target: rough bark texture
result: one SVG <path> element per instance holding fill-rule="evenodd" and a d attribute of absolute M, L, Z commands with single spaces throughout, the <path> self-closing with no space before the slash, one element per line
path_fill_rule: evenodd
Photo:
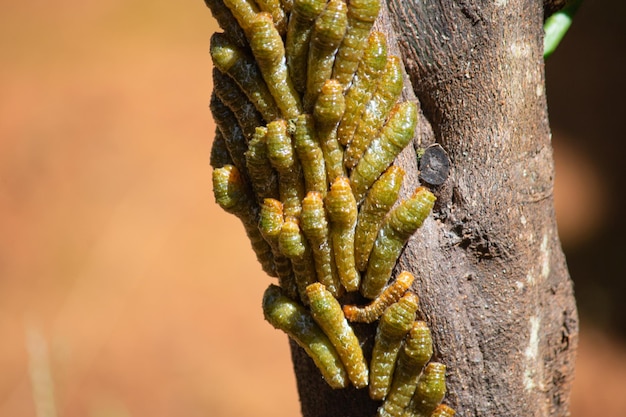
<path fill-rule="evenodd" d="M 436 190 L 439 199 L 434 213 L 407 246 L 397 267 L 418 273 L 413 290 L 419 295 L 422 314 L 434 332 L 437 359 L 447 364 L 449 392 L 445 401 L 462 416 L 567 416 L 577 340 L 578 322 L 573 292 L 556 229 L 553 200 L 553 164 L 544 83 L 542 51 L 543 2 L 539 0 L 454 1 L 444 0 L 388 0 L 378 25 L 394 39 L 394 33 L 414 90 L 405 90 L 405 98 L 419 97 L 423 113 L 416 143 L 421 148 L 438 141 L 451 157 L 451 172 L 447 181 Z M 297 347 L 291 346 L 304 416 L 373 416 L 379 403 L 370 400 L 365 390 L 329 390 L 310 360 Z M 403 192 L 406 196 L 418 183 L 415 151 L 406 149 L 398 161 L 408 172 Z M 357 329 L 369 352 L 374 326 L 362 326 Z"/>

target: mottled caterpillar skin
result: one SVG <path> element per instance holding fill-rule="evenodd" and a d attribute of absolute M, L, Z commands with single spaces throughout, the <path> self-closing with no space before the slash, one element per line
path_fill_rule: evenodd
<path fill-rule="evenodd" d="M 311 313 L 315 321 L 322 329 L 328 337 L 338 353 L 352 383 L 357 388 L 362 388 L 368 385 L 368 370 L 359 341 L 344 316 L 339 303 L 335 297 L 320 283 L 315 283 L 307 287 L 307 294 L 310 304 Z"/>
<path fill-rule="evenodd" d="M 375 298 L 381 291 L 387 282 L 403 247 L 406 242 L 422 224 L 432 209 L 436 198 L 432 193 L 423 187 L 419 187 L 411 197 L 403 201 L 390 212 L 379 232 L 372 251 L 365 276 L 361 286 L 361 294 L 367 298 Z"/>
<path fill-rule="evenodd" d="M 216 124 L 222 135 L 229 153 L 234 164 L 244 177 L 248 177 L 245 155 L 247 148 L 247 143 L 242 130 L 234 114 L 214 93 L 211 97 L 210 105 L 210 109 Z"/>
<path fill-rule="evenodd" d="M 295 276 L 296 286 L 302 302 L 306 304 L 308 299 L 306 293 L 307 286 L 316 282 L 316 272 L 312 252 L 302 232 L 296 219 L 292 217 L 286 217 L 279 237 L 279 246 L 281 253 L 291 260 L 292 265 Z"/>
<path fill-rule="evenodd" d="M 346 317 L 349 321 L 354 322 L 371 323 L 377 320 L 389 306 L 398 301 L 410 287 L 414 280 L 414 276 L 406 270 L 398 275 L 395 281 L 384 289 L 380 296 L 376 298 L 373 302 L 368 305 L 361 308 L 354 305 L 344 305 L 343 310 Z"/>
<path fill-rule="evenodd" d="M 346 105 L 346 111 L 338 128 L 338 140 L 345 147 L 351 141 L 366 103 L 369 101 L 376 88 L 376 82 L 386 66 L 387 58 L 387 49 L 386 38 L 383 33 L 374 31 L 370 34 L 366 47 L 352 84 L 345 97 Z"/>
<path fill-rule="evenodd" d="M 330 0 L 325 8 L 316 20 L 309 49 L 307 68 L 307 84 L 304 101 L 304 108 L 309 112 L 315 103 L 322 87 L 325 81 L 331 78 L 335 54 L 344 36 L 347 25 L 347 7 L 345 1 L 341 0 Z"/>
<path fill-rule="evenodd" d="M 340 84 L 335 80 L 327 80 L 324 84 L 321 90 L 314 108 L 314 114 L 318 133 L 318 137 L 324 156 L 326 168 L 327 179 L 331 185 L 336 178 L 347 175 L 343 165 L 343 151 L 337 139 L 337 126 L 343 115 L 345 110 L 345 101 Z"/>
<path fill-rule="evenodd" d="M 401 347 L 402 340 L 410 330 L 415 319 L 415 315 L 418 308 L 418 300 L 417 296 L 411 293 L 407 293 L 396 303 L 387 308 L 382 316 L 377 329 L 370 367 L 370 378 L 369 389 L 370 397 L 375 400 L 383 400 L 388 393 L 397 357 Z"/>
<path fill-rule="evenodd" d="M 284 206 L 285 216 L 299 217 L 301 210 L 301 201 L 304 196 L 304 184 L 300 164 L 296 157 L 293 146 L 292 141 L 287 129 L 287 123 L 282 119 L 271 122 L 267 126 L 268 130 L 267 137 L 268 156 L 272 165 L 279 173 L 279 189 L 280 199 Z"/>
<path fill-rule="evenodd" d="M 263 299 L 263 309 L 266 320 L 275 328 L 283 331 L 299 345 L 303 348 L 319 369 L 327 383 L 334 389 L 345 388 L 348 384 L 348 378 L 344 367 L 335 348 L 321 328 L 317 325 L 308 311 L 296 302 L 284 295 L 280 288 L 271 284 L 265 292 Z"/>
<path fill-rule="evenodd" d="M 335 297 L 339 297 L 342 293 L 342 289 L 336 269 L 333 253 L 329 239 L 330 237 L 328 224 L 322 196 L 319 192 L 311 191 L 307 195 L 302 202 L 301 226 L 304 233 L 311 246 L 315 263 L 318 281 L 325 285 L 328 291 Z"/>
<path fill-rule="evenodd" d="M 387 122 L 380 133 L 380 135 L 371 142 L 364 154 L 352 172 L 350 178 L 354 194 L 357 201 L 361 201 L 368 189 L 380 175 L 393 161 L 396 157 L 410 142 L 413 136 L 417 120 L 417 108 L 415 104 L 410 102 L 404 102 L 395 106 L 391 113 Z"/>
<path fill-rule="evenodd" d="M 263 118 L 236 83 L 228 75 L 224 74 L 215 67 L 213 73 L 214 91 L 218 98 L 232 111 L 247 140 L 254 134 L 256 127 L 261 126 L 263 124 Z"/>
<path fill-rule="evenodd" d="M 240 87 L 261 114 L 266 121 L 271 121 L 280 117 L 280 111 L 254 59 L 225 35 L 221 33 L 215 33 L 211 39 L 210 52 L 214 65 L 222 72 L 230 76 Z"/>
<path fill-rule="evenodd" d="M 438 406 L 437 406 L 433 412 L 431 413 L 430 417 L 454 417 L 456 413 L 456 411 L 447 405 L 442 404 Z"/>
<path fill-rule="evenodd" d="M 256 15 L 260 11 L 254 0 L 224 0 L 224 4 L 228 7 L 235 18 L 246 35 L 247 38 L 250 39 L 250 35 L 252 23 Z"/>
<path fill-rule="evenodd" d="M 259 230 L 266 241 L 273 247 L 278 247 L 278 241 L 284 222 L 283 206 L 280 201 L 270 198 L 265 198 L 262 204 L 259 219 Z"/>
<path fill-rule="evenodd" d="M 369 256 L 375 241 L 376 237 L 385 217 L 393 205 L 397 200 L 404 175 L 404 171 L 399 167 L 391 165 L 372 186 L 367 194 L 361 207 L 360 207 L 355 234 L 355 263 L 359 271 L 366 271 Z"/>
<path fill-rule="evenodd" d="M 338 273 L 341 283 L 348 292 L 359 290 L 360 277 L 354 262 L 354 234 L 357 217 L 357 205 L 350 188 L 350 184 L 348 179 L 344 177 L 338 177 L 334 182 L 326 197 L 325 205 L 329 216 L 331 225 L 330 230 L 332 246 Z"/>
<path fill-rule="evenodd" d="M 226 146 L 225 140 L 220 130 L 216 126 L 215 134 L 211 149 L 210 159 L 210 163 L 211 167 L 216 168 L 220 168 L 226 165 L 234 165 L 231 157 Z"/>
<path fill-rule="evenodd" d="M 287 28 L 287 17 L 285 12 L 281 4 L 280 0 L 255 0 L 261 10 L 261 11 L 269 13 L 271 15 L 274 25 L 281 36 L 285 35 Z"/>
<path fill-rule="evenodd" d="M 359 62 L 363 54 L 363 44 L 366 40 L 377 17 L 381 6 L 379 0 L 350 0 L 348 4 L 347 16 L 348 20 L 346 33 L 337 53 L 333 70 L 333 78 L 338 80 L 345 90 L 347 89 L 359 64 Z"/>
<path fill-rule="evenodd" d="M 327 189 L 327 182 L 326 171 L 323 152 L 318 140 L 312 115 L 302 114 L 296 119 L 294 137 L 294 146 L 302 167 L 305 183 L 305 189 L 308 191 L 315 191 L 320 193 L 322 197 L 326 195 Z"/>
<path fill-rule="evenodd" d="M 205 0 L 205 4 L 209 7 L 210 11 L 220 27 L 224 30 L 227 36 L 231 38 L 236 45 L 241 48 L 247 47 L 248 43 L 244 33 L 230 10 L 226 6 L 223 0 Z"/>
<path fill-rule="evenodd" d="M 252 23 L 250 37 L 250 45 L 264 80 L 285 119 L 295 118 L 302 110 L 300 97 L 294 87 L 286 65 L 285 49 L 281 37 L 273 23 L 271 16 L 267 13 L 258 13 Z"/>
<path fill-rule="evenodd" d="M 289 119 L 297 117 L 302 111 L 302 107 L 300 97 L 298 93 L 295 89 L 287 69 L 284 46 L 280 35 L 276 29 L 269 14 L 265 13 L 258 13 L 252 23 L 251 30 L 250 45 L 259 67 L 262 75 L 284 118 Z"/>
<path fill-rule="evenodd" d="M 415 394 L 403 415 L 405 417 L 429 417 L 435 409 L 441 402 L 445 396 L 446 390 L 445 376 L 446 368 L 444 364 L 436 362 L 432 362 L 427 365 L 419 379 Z"/>
<path fill-rule="evenodd" d="M 405 409 L 409 403 L 416 389 L 418 379 L 423 367 L 431 358 L 433 351 L 432 339 L 430 330 L 425 322 L 421 321 L 415 321 L 410 331 L 403 350 L 400 352 L 393 378 L 391 387 L 383 405 L 378 410 L 377 417 L 401 417 Z"/>
<path fill-rule="evenodd" d="M 271 276 L 277 276 L 274 265 L 270 246 L 262 237 L 257 226 L 257 215 L 258 209 L 239 171 L 235 166 L 230 165 L 226 165 L 221 168 L 214 169 L 213 174 L 213 188 L 215 199 L 219 206 L 227 212 L 235 215 L 240 219 L 251 242 L 254 251 L 264 271 Z"/>
<path fill-rule="evenodd" d="M 280 285 L 284 292 L 291 298 L 295 300 L 299 296 L 295 278 L 290 260 L 280 252 L 279 238 L 284 224 L 283 207 L 280 201 L 270 198 L 265 198 L 261 206 L 258 224 L 259 230 L 262 236 L 270 245 L 274 258 L 274 262 Z"/>
<path fill-rule="evenodd" d="M 314 26 L 314 21 L 324 9 L 326 5 L 327 0 L 295 0 L 292 13 L 289 19 L 286 41 L 286 55 L 289 72 L 295 87 L 298 92 L 302 93 L 306 90 L 307 68 L 309 45 Z"/>
<path fill-rule="evenodd" d="M 279 194 L 278 175 L 273 168 L 269 159 L 266 137 L 267 137 L 267 128 L 263 127 L 257 127 L 252 138 L 248 143 L 248 149 L 245 153 L 246 163 L 250 180 L 252 187 L 256 194 L 258 201 L 262 202 L 265 198 L 270 198 L 279 199 Z"/>
<path fill-rule="evenodd" d="M 346 150 L 344 160 L 346 168 L 351 169 L 358 163 L 370 142 L 375 138 L 382 127 L 389 113 L 398 99 L 402 90 L 403 83 L 402 62 L 398 57 L 394 56 L 388 57 L 386 67 L 378 86 L 370 101 L 365 105 L 364 110 L 353 137 Z"/>

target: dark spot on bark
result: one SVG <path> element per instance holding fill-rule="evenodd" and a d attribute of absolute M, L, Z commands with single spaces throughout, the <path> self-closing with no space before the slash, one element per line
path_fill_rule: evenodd
<path fill-rule="evenodd" d="M 433 144 L 425 149 L 419 161 L 420 180 L 428 184 L 437 186 L 443 184 L 450 174 L 450 158 L 440 144 Z"/>

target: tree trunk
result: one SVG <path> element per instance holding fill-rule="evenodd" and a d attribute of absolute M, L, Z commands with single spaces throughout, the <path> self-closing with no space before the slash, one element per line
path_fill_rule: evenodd
<path fill-rule="evenodd" d="M 543 74 L 543 2 L 539 0 L 454 1 L 444 0 L 389 0 L 381 12 L 378 29 L 386 32 L 391 43 L 396 42 L 413 86 L 405 89 L 405 99 L 420 99 L 422 115 L 416 146 L 423 148 L 436 141 L 447 151 L 451 161 L 450 174 L 445 183 L 434 190 L 439 198 L 434 212 L 406 247 L 397 269 L 415 271 L 417 279 L 413 289 L 420 297 L 421 314 L 433 331 L 437 360 L 447 364 L 448 393 L 445 402 L 456 409 L 459 416 L 567 416 L 577 340 L 578 324 L 573 291 L 557 233 L 553 200 L 553 163 Z M 374 415 L 378 404 L 369 399 L 366 390 L 332 390 L 323 382 L 311 361 L 297 346 L 291 345 L 304 417 Z M 404 192 L 405 197 L 419 183 L 415 150 L 406 149 L 398 160 L 407 172 Z M 371 349 L 374 326 L 356 328 L 367 349 Z"/>

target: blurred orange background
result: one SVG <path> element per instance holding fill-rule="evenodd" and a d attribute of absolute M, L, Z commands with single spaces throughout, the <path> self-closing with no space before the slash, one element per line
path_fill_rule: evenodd
<path fill-rule="evenodd" d="M 260 308 L 261 295 L 271 280 L 261 272 L 238 221 L 215 206 L 210 185 L 209 151 L 214 126 L 207 106 L 212 86 L 208 41 L 216 27 L 203 1 L 174 2 L 158 0 L 4 2 L 0 22 L 0 394 L 0 417 L 45 416 L 127 417 L 132 416 L 292 416 L 300 414 L 286 337 L 264 322 Z M 595 416 L 601 402 L 605 416 L 626 416 L 624 388 L 626 381 L 626 350 L 620 340 L 583 319 L 583 326 L 572 417 Z M 601 217 L 607 208 L 600 203 L 590 211 L 576 211 L 581 180 L 601 194 L 602 179 L 591 164 L 565 141 L 557 141 L 557 203 L 564 241 L 585 241 L 599 225 L 580 219 Z"/>

